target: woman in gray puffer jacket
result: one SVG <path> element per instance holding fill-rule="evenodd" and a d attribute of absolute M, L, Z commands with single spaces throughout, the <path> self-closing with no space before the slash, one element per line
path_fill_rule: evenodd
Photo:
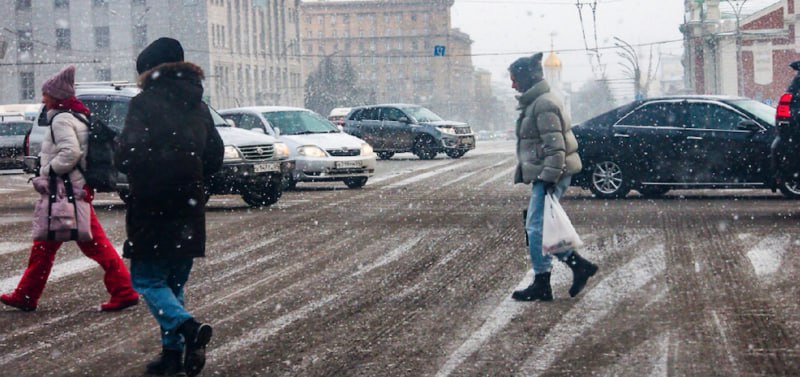
<path fill-rule="evenodd" d="M 515 174 L 514 183 L 532 184 L 532 193 L 526 219 L 526 231 L 528 235 L 531 259 L 534 275 L 534 282 L 525 289 L 513 292 L 512 298 L 521 301 L 552 301 L 552 290 L 550 284 L 550 272 L 552 265 L 552 255 L 542 253 L 542 238 L 545 194 L 551 191 L 559 199 L 570 185 L 571 176 L 581 171 L 582 166 L 578 152 L 578 144 L 572 132 L 569 115 L 565 113 L 560 99 L 551 92 L 548 83 L 544 80 L 541 63 L 543 53 L 538 53 L 532 56 L 518 59 L 509 68 L 514 89 L 522 94 L 518 97 L 520 114 L 516 127 L 518 164 Z M 597 272 L 598 267 L 580 256 L 575 250 L 554 254 L 573 270 L 573 283 L 569 291 L 572 297 L 576 296 L 584 287 L 589 278 Z"/>

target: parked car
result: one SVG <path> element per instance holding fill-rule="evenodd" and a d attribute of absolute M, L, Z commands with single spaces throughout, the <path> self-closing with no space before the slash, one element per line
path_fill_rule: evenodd
<path fill-rule="evenodd" d="M 375 171 L 376 157 L 371 146 L 363 140 L 340 131 L 337 127 L 320 115 L 307 109 L 288 107 L 263 106 L 261 107 L 246 107 L 221 110 L 220 114 L 225 118 L 233 121 L 237 127 L 274 136 L 289 146 L 290 156 L 295 162 L 295 168 L 287 178 L 286 188 L 294 188 L 298 182 L 333 181 L 342 181 L 350 188 L 362 188 Z"/>
<path fill-rule="evenodd" d="M 343 129 L 346 117 L 352 109 L 349 107 L 343 107 L 341 108 L 335 108 L 330 111 L 328 118 L 328 120 L 335 124 L 335 125 L 341 129 Z"/>
<path fill-rule="evenodd" d="M 574 177 L 573 184 L 589 188 L 598 198 L 622 198 L 631 190 L 636 190 L 646 197 L 657 197 L 673 189 L 716 188 L 774 188 L 775 183 L 770 162 L 770 146 L 775 136 L 775 109 L 755 100 L 738 97 L 712 96 L 678 96 L 635 101 L 574 126 L 573 131 L 579 143 L 579 150 L 585 169 Z M 777 186 L 786 197 L 799 197 L 800 193 L 795 186 L 784 184 Z"/>
<path fill-rule="evenodd" d="M 18 114 L 22 116 L 25 120 L 34 121 L 40 112 L 43 105 L 40 103 L 34 103 L 32 104 L 10 104 L 0 105 L 0 113 L 9 114 L 9 113 Z"/>
<path fill-rule="evenodd" d="M 476 148 L 475 135 L 470 127 L 464 123 L 444 120 L 432 111 L 422 106 L 406 104 L 382 104 L 354 108 L 348 115 L 345 122 L 344 131 L 364 140 L 373 147 L 381 159 L 390 159 L 395 153 L 412 152 L 421 159 L 433 159 L 438 153 L 443 152 L 452 158 L 460 158 L 468 151 Z"/>
<path fill-rule="evenodd" d="M 225 145 L 224 161 L 222 170 L 214 175 L 207 184 L 208 194 L 240 194 L 246 203 L 255 207 L 272 205 L 278 201 L 283 191 L 283 178 L 294 168 L 294 161 L 290 159 L 288 147 L 283 143 L 268 135 L 260 135 L 231 127 L 216 111 L 209 106 L 217 129 Z M 116 83 L 83 85 L 79 83 L 76 86 L 76 95 L 92 112 L 92 116 L 103 121 L 116 131 L 121 131 L 128 111 L 129 102 L 140 90 L 130 85 Z M 38 170 L 38 155 L 41 150 L 41 142 L 49 130 L 44 108 L 36 120 L 38 125 L 32 128 L 29 138 L 29 151 L 26 157 L 26 171 L 35 174 Z M 116 187 L 121 199 L 126 200 L 129 193 L 129 189 L 126 177 L 121 173 Z"/>
<path fill-rule="evenodd" d="M 771 162 L 779 187 L 791 187 L 792 192 L 800 192 L 800 60 L 789 65 L 797 72 L 793 80 L 779 100 L 775 115 L 777 131 L 771 150 Z"/>
<path fill-rule="evenodd" d="M 33 122 L 24 120 L 22 117 L 13 117 L 0 115 L 0 168 L 7 169 L 18 169 L 23 167 L 23 161 L 26 135 L 30 132 Z"/>

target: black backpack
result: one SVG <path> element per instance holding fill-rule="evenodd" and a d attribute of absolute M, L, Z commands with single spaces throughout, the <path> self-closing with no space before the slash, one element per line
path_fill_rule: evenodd
<path fill-rule="evenodd" d="M 101 120 L 84 117 L 83 114 L 79 115 L 72 111 L 66 110 L 58 113 L 51 118 L 50 124 L 52 127 L 52 120 L 57 115 L 64 112 L 68 112 L 81 122 L 87 125 L 89 129 L 89 138 L 87 150 L 85 158 L 87 166 L 85 170 L 81 167 L 80 162 L 77 166 L 86 180 L 87 184 L 99 192 L 112 192 L 116 191 L 117 177 L 118 173 L 113 164 L 114 148 L 114 139 L 118 133 Z M 51 136 L 55 142 L 53 133 L 51 128 Z"/>

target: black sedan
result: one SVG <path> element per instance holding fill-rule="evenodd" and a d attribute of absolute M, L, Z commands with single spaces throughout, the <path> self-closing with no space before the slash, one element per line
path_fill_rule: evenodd
<path fill-rule="evenodd" d="M 577 125 L 572 129 L 579 143 L 579 150 L 585 169 L 573 178 L 573 184 L 590 189 L 598 198 L 622 198 L 634 189 L 646 197 L 658 197 L 673 189 L 740 188 L 775 188 L 776 184 L 770 162 L 770 146 L 775 136 L 775 108 L 748 98 L 718 96 L 676 96 L 635 101 Z M 777 187 L 787 197 L 800 197 L 800 188 L 783 182 Z"/>

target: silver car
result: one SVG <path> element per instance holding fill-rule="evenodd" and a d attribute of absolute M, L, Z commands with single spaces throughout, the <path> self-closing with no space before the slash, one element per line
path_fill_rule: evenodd
<path fill-rule="evenodd" d="M 336 126 L 319 114 L 307 109 L 291 107 L 263 106 L 259 107 L 245 107 L 221 110 L 220 114 L 225 118 L 234 122 L 236 127 L 275 136 L 290 148 L 290 158 L 295 160 L 295 168 L 286 183 L 286 188 L 294 188 L 298 182 L 342 181 L 350 188 L 362 188 L 367 182 L 368 178 L 374 174 L 376 163 L 376 156 L 369 144 L 358 138 L 343 132 Z"/>
<path fill-rule="evenodd" d="M 22 168 L 25 145 L 25 140 L 27 133 L 32 129 L 32 122 L 24 120 L 10 120 L 6 121 L 0 121 L 0 168 Z"/>

